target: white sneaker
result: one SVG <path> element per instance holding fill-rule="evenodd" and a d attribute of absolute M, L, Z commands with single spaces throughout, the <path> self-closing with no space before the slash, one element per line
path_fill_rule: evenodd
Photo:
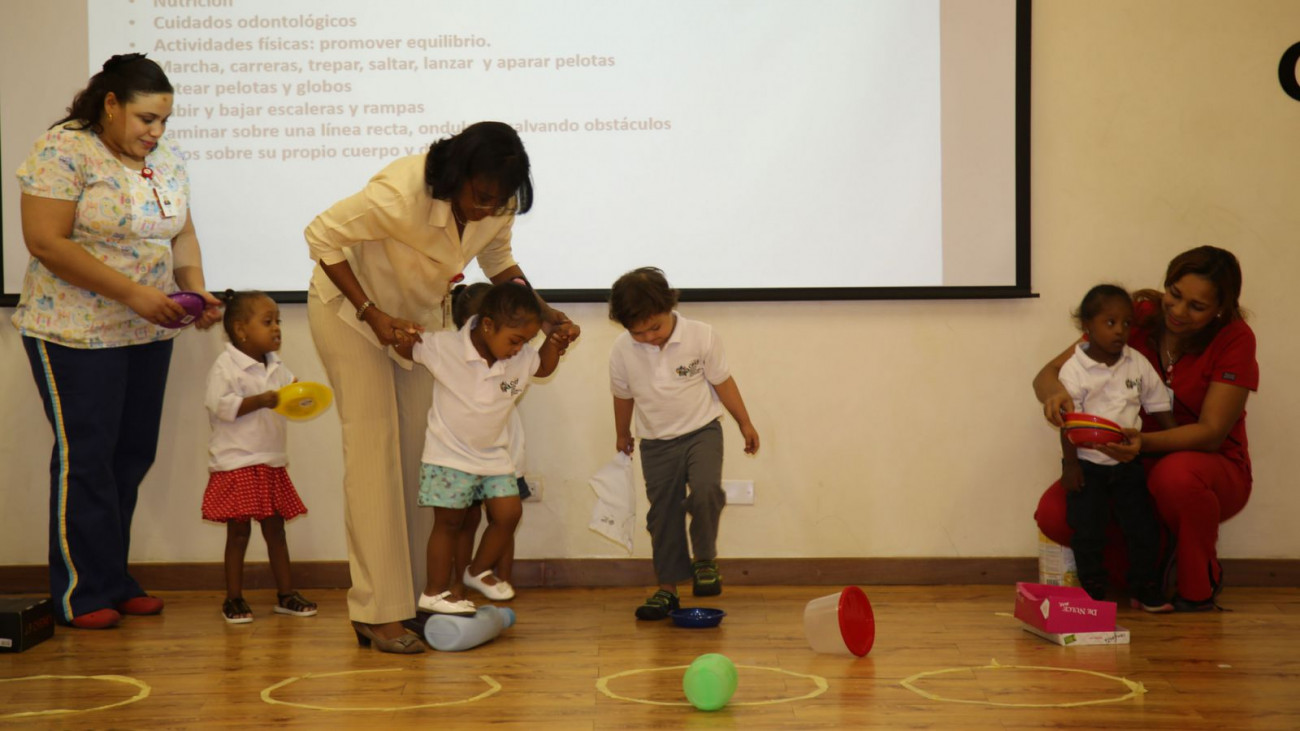
<path fill-rule="evenodd" d="M 422 594 L 417 603 L 418 607 L 425 611 L 438 614 L 459 615 L 474 615 L 477 610 L 475 604 L 467 599 L 456 601 L 450 599 L 451 591 L 445 591 L 435 596 L 430 596 Z"/>
<path fill-rule="evenodd" d="M 465 586 L 476 590 L 491 600 L 504 601 L 512 599 L 515 595 L 513 588 L 508 582 L 498 579 L 497 584 L 489 585 L 481 580 L 485 577 L 492 574 L 492 570 L 487 570 L 476 576 L 471 576 L 467 567 L 463 576 Z"/>

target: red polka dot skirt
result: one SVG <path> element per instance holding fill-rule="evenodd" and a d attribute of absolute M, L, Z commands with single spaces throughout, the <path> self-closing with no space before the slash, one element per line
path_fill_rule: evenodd
<path fill-rule="evenodd" d="M 291 481 L 285 468 L 262 465 L 253 465 L 229 471 L 212 472 L 202 502 L 202 517 L 206 520 L 220 522 L 235 520 L 261 520 L 274 516 L 290 519 L 308 512 Z"/>

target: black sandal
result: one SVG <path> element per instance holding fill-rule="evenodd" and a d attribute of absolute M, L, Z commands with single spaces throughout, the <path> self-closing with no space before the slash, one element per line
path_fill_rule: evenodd
<path fill-rule="evenodd" d="M 230 624 L 237 624 L 250 623 L 253 621 L 252 610 L 242 596 L 237 598 L 227 598 L 224 602 L 222 608 L 222 613 L 226 622 Z"/>
<path fill-rule="evenodd" d="M 303 617 L 313 616 L 317 614 L 317 605 L 307 600 L 299 593 L 295 591 L 285 594 L 277 594 L 278 604 L 273 610 L 277 613 Z"/>

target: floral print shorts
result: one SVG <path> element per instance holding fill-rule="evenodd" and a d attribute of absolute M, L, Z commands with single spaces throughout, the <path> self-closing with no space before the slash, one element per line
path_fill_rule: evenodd
<path fill-rule="evenodd" d="M 518 485 L 514 474 L 480 476 L 447 467 L 423 463 L 421 469 L 418 502 L 419 506 L 461 509 L 470 507 L 475 501 L 519 495 Z"/>

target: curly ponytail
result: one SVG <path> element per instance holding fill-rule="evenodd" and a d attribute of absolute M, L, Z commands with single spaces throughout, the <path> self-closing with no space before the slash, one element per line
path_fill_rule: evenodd
<path fill-rule="evenodd" d="M 238 291 L 228 289 L 216 296 L 224 303 L 223 327 L 232 343 L 236 342 L 235 324 L 248 321 L 253 312 L 253 303 L 260 298 L 269 297 L 263 292 L 254 290 Z"/>
<path fill-rule="evenodd" d="M 475 282 L 471 284 L 459 284 L 452 291 L 452 316 L 455 327 L 459 330 L 474 315 L 479 313 L 480 306 L 486 293 L 493 287 L 489 282 Z"/>

